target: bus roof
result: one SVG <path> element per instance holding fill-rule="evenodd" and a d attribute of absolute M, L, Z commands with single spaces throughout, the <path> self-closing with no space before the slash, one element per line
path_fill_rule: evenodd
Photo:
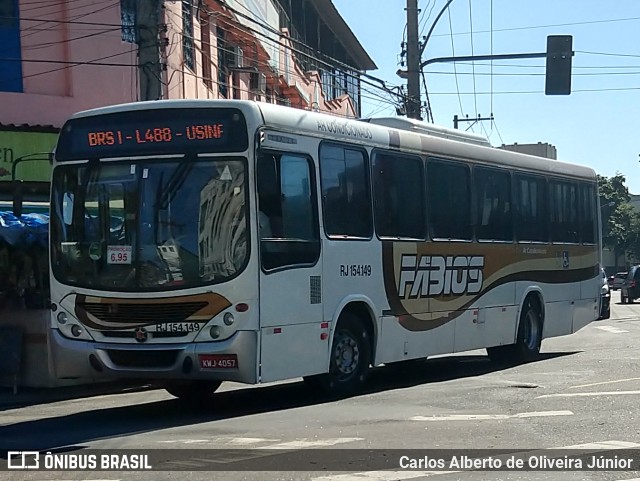
<path fill-rule="evenodd" d="M 406 118 L 352 119 L 267 103 L 245 100 L 208 100 L 204 99 L 190 100 L 176 100 L 178 99 L 129 103 L 98 108 L 76 113 L 70 119 L 134 110 L 146 110 L 172 108 L 196 108 L 229 107 L 240 108 L 245 114 L 250 113 L 262 117 L 261 125 L 277 130 L 339 141 L 343 141 L 434 156 L 478 161 L 487 164 L 543 173 L 596 180 L 596 172 L 588 167 L 496 148 L 492 147 L 485 137 Z"/>

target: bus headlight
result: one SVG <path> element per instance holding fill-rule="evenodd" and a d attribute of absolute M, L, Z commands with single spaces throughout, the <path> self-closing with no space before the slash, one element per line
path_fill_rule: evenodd
<path fill-rule="evenodd" d="M 79 337 L 81 336 L 83 331 L 81 327 L 75 324 L 71 326 L 71 332 L 74 337 Z"/>
<path fill-rule="evenodd" d="M 235 320 L 233 314 L 230 312 L 226 312 L 223 317 L 223 321 L 225 325 L 230 326 L 234 323 Z"/>
<path fill-rule="evenodd" d="M 66 313 L 67 312 L 62 311 L 57 314 L 57 320 L 60 324 L 64 324 L 68 321 L 68 317 Z"/>

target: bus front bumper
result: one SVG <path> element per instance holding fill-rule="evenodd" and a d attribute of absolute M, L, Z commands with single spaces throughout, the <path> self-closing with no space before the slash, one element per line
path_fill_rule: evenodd
<path fill-rule="evenodd" d="M 257 383 L 257 368 L 258 334 L 253 331 L 238 331 L 229 339 L 216 342 L 201 342 L 166 344 L 141 344 L 107 343 L 70 339 L 62 335 L 57 329 L 52 329 L 51 347 L 56 376 L 60 379 L 78 378 L 99 379 L 188 380 L 214 380 Z"/>

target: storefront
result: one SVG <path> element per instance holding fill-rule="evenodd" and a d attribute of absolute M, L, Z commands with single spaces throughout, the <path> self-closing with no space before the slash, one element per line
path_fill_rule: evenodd
<path fill-rule="evenodd" d="M 34 387 L 51 387 L 78 383 L 82 380 L 61 381 L 56 379 L 52 367 L 49 348 L 49 333 L 48 230 L 48 198 L 51 170 L 49 154 L 53 150 L 57 137 L 56 128 L 0 126 L 0 383 Z M 15 165 L 15 179 L 23 181 L 24 214 L 20 219 L 12 215 L 12 173 Z"/>
<path fill-rule="evenodd" d="M 16 178 L 25 182 L 25 200 L 44 200 L 47 196 L 51 172 L 51 165 L 49 161 L 49 154 L 53 151 L 57 138 L 57 128 L 41 126 L 6 126 L 0 125 L 0 200 L 11 200 L 11 190 L 10 183 L 14 166 Z"/>

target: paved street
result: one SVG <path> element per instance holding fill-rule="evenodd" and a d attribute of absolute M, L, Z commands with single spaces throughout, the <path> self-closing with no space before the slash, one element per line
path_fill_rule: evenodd
<path fill-rule="evenodd" d="M 257 467 L 261 472 L 219 472 L 196 471 L 208 463 L 195 451 L 189 451 L 181 472 L 18 472 L 0 472 L 0 480 L 41 480 L 208 479 L 241 480 L 386 481 L 406 479 L 431 479 L 435 481 L 499 479 L 508 480 L 524 479 L 591 480 L 614 481 L 640 478 L 640 472 L 581 471 L 577 472 L 445 472 L 438 470 L 401 471 L 397 465 L 381 470 L 357 469 L 351 472 L 289 472 L 314 449 L 364 449 L 499 448 L 529 452 L 543 448 L 580 447 L 594 454 L 611 449 L 640 447 L 640 350 L 640 304 L 620 305 L 618 290 L 613 296 L 611 320 L 595 322 L 575 335 L 544 341 L 542 361 L 503 369 L 488 361 L 483 351 L 445 358 L 434 358 L 419 366 L 402 369 L 380 368 L 373 373 L 368 393 L 336 402 L 324 402 L 310 395 L 300 382 L 253 387 L 226 385 L 211 405 L 201 410 L 188 409 L 163 391 L 147 390 L 41 403 L 0 411 L 0 448 L 50 450 L 66 447 L 77 449 L 174 449 L 187 450 L 220 448 L 245 449 L 254 457 L 278 448 L 295 454 L 284 458 L 279 472 Z M 4 401 L 9 392 L 5 389 L 0 395 Z"/>

